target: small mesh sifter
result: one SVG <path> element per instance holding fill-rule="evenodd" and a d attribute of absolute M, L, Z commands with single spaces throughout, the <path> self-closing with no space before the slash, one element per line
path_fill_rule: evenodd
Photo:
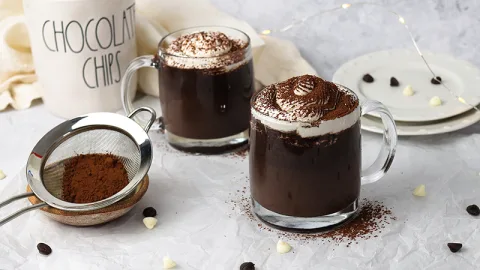
<path fill-rule="evenodd" d="M 155 110 L 147 107 L 140 107 L 126 117 L 112 113 L 92 113 L 66 121 L 49 131 L 36 145 L 29 156 L 26 167 L 27 180 L 33 192 L 15 196 L 0 203 L 0 208 L 16 200 L 36 195 L 45 203 L 36 204 L 22 209 L 0 220 L 0 226 L 6 223 L 22 214 L 32 210 L 48 206 L 67 211 L 87 211 L 100 209 L 110 205 L 124 198 L 134 190 L 148 172 L 152 161 L 152 145 L 147 133 L 156 118 Z M 119 192 L 103 200 L 85 204 L 72 203 L 62 200 L 62 187 L 64 168 L 64 164 L 71 158 L 81 154 L 105 154 L 107 153 L 115 155 L 122 161 L 127 172 L 129 183 Z M 142 111 L 150 113 L 150 119 L 143 128 L 132 119 L 135 115 Z"/>

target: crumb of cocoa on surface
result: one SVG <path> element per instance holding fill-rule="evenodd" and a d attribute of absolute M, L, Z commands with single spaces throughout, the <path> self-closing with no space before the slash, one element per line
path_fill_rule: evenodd
<path fill-rule="evenodd" d="M 249 147 L 245 147 L 245 148 L 241 150 L 234 153 L 234 155 L 240 157 L 244 158 L 248 156 L 249 151 Z"/>
<path fill-rule="evenodd" d="M 232 158 L 239 158 L 243 159 L 247 157 L 249 153 L 249 144 L 245 145 L 233 152 L 226 154 L 227 157 Z"/>

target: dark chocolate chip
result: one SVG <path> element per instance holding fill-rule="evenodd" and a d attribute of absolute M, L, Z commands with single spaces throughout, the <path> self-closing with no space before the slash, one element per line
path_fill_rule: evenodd
<path fill-rule="evenodd" d="M 374 82 L 374 78 L 369 74 L 365 74 L 363 77 L 363 81 L 368 82 L 366 83 L 370 83 Z"/>
<path fill-rule="evenodd" d="M 396 87 L 399 86 L 399 82 L 395 77 L 391 77 L 390 80 L 390 86 Z"/>
<path fill-rule="evenodd" d="M 460 243 L 448 243 L 447 245 L 451 252 L 454 253 L 458 252 L 462 247 L 462 244 Z"/>
<path fill-rule="evenodd" d="M 431 83 L 436 85 L 441 84 L 442 79 L 441 78 L 440 76 L 435 77 L 437 78 L 432 78 L 431 81 Z"/>
<path fill-rule="evenodd" d="M 144 209 L 143 212 L 144 217 L 155 217 L 157 214 L 156 210 L 152 207 L 148 207 Z"/>
<path fill-rule="evenodd" d="M 40 254 L 47 255 L 48 255 L 52 253 L 52 251 L 51 247 L 44 243 L 39 243 L 38 245 L 37 243 L 37 248 Z"/>
<path fill-rule="evenodd" d="M 240 265 L 240 270 L 255 270 L 255 267 L 253 263 L 251 262 L 245 262 Z"/>
<path fill-rule="evenodd" d="M 480 209 L 477 205 L 473 204 L 474 205 L 469 205 L 466 209 L 466 210 L 470 215 L 475 216 L 479 216 L 480 214 Z"/>

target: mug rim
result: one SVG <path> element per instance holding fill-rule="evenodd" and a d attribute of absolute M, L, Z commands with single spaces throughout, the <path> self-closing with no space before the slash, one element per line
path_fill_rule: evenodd
<path fill-rule="evenodd" d="M 232 53 L 238 53 L 238 51 L 230 52 L 220 55 L 208 57 L 199 57 L 185 56 L 168 53 L 165 49 L 160 46 L 165 40 L 173 35 L 183 31 L 189 30 L 193 30 L 198 29 L 200 32 L 202 29 L 215 28 L 222 28 L 232 30 L 237 32 L 245 37 L 246 37 L 246 46 L 240 50 L 247 51 L 251 48 L 251 40 L 248 34 L 241 30 L 233 27 L 216 25 L 204 25 L 202 26 L 196 26 L 179 29 L 169 33 L 160 40 L 157 46 L 157 51 L 159 55 L 183 59 L 212 59 L 221 58 L 227 56 Z M 190 34 L 195 32 L 192 31 Z"/>

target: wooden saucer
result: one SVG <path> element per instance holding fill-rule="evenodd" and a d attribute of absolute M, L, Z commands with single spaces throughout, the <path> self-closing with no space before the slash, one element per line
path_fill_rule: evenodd
<path fill-rule="evenodd" d="M 107 207 L 96 210 L 79 212 L 75 211 L 68 211 L 57 209 L 49 206 L 39 209 L 47 216 L 61 223 L 76 226 L 89 226 L 101 224 L 111 221 L 120 217 L 125 214 L 143 197 L 149 186 L 149 178 L 147 174 L 138 185 L 134 193 L 131 194 L 125 198 Z M 35 196 L 28 197 L 28 199 L 32 205 L 44 202 Z M 32 192 L 31 188 L 27 184 L 27 192 Z"/>

